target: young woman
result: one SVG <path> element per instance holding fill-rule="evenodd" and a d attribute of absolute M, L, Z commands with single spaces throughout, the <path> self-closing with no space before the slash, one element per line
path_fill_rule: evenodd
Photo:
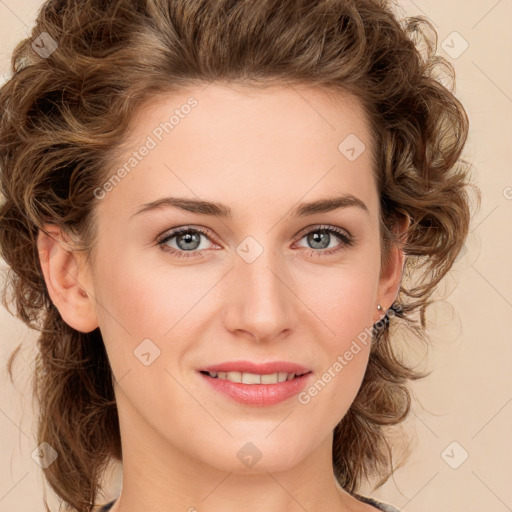
<path fill-rule="evenodd" d="M 424 316 L 436 286 L 451 267 L 466 238 L 470 221 L 469 166 L 460 156 L 468 134 L 468 118 L 458 99 L 434 77 L 440 60 L 427 36 L 423 54 L 413 41 L 428 23 L 423 17 L 399 21 L 385 0 L 262 0 L 254 3 L 242 0 L 52 0 L 42 5 L 32 37 L 21 42 L 13 54 L 13 75 L 0 91 L 0 170 L 4 200 L 0 217 L 2 255 L 12 270 L 7 282 L 18 317 L 40 332 L 35 388 L 39 402 L 38 439 L 44 476 L 67 510 L 90 511 L 101 507 L 104 471 L 110 461 L 122 461 L 122 495 L 100 509 L 114 512 L 225 511 L 395 511 L 392 506 L 359 494 L 364 481 L 382 485 L 395 470 L 388 428 L 405 420 L 411 407 L 407 381 L 423 377 L 403 361 L 395 327 L 403 327 L 426 342 Z"/>

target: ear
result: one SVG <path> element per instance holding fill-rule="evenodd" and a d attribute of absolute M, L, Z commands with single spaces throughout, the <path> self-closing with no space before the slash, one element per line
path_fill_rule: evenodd
<path fill-rule="evenodd" d="M 382 267 L 379 279 L 377 301 L 375 308 L 376 313 L 374 323 L 381 319 L 384 315 L 382 313 L 387 311 L 392 305 L 398 294 L 402 277 L 405 260 L 405 255 L 403 249 L 399 246 L 394 246 L 391 250 L 387 264 Z M 411 217 L 404 211 L 404 217 L 400 219 L 399 223 L 393 227 L 393 231 L 401 238 L 411 223 Z M 381 304 L 382 310 L 377 310 L 377 304 Z"/>
<path fill-rule="evenodd" d="M 72 242 L 67 234 L 58 226 L 54 224 L 45 224 L 44 229 L 47 233 L 39 229 L 37 243 L 39 258 L 45 281 L 50 297 L 65 322 L 77 331 L 88 333 L 98 327 L 98 322 L 92 296 L 92 283 L 82 264 L 83 259 L 81 254 L 73 250 Z"/>

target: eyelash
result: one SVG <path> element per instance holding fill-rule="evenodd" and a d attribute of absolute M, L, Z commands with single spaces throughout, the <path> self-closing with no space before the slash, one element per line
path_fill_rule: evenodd
<path fill-rule="evenodd" d="M 333 234 L 342 242 L 339 248 L 319 250 L 311 249 L 306 249 L 309 256 L 326 256 L 340 252 L 345 248 L 353 246 L 355 241 L 354 237 L 348 234 L 344 231 L 338 228 L 331 226 L 319 225 L 305 232 L 301 233 L 299 240 L 312 233 L 321 232 Z M 177 250 L 166 245 L 168 241 L 182 234 L 191 233 L 200 233 L 211 241 L 211 236 L 209 231 L 199 227 L 187 226 L 178 228 L 165 235 L 165 237 L 156 243 L 164 250 L 180 258 L 203 257 L 203 251 L 191 251 Z"/>

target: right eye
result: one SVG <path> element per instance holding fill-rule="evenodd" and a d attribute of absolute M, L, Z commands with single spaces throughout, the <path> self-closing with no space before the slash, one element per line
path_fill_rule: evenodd
<path fill-rule="evenodd" d="M 194 257 L 202 257 L 203 255 L 204 248 L 199 250 L 198 249 L 201 244 L 201 236 L 211 241 L 208 231 L 201 228 L 189 226 L 185 226 L 183 227 L 177 228 L 166 234 L 165 237 L 158 242 L 162 249 L 163 250 L 179 257 L 183 257 L 187 258 Z M 172 247 L 168 245 L 168 241 L 173 241 L 176 245 L 176 247 Z"/>

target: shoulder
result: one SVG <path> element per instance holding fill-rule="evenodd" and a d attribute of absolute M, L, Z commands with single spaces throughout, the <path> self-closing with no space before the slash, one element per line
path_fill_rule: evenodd
<path fill-rule="evenodd" d="M 354 497 L 363 502 L 371 505 L 380 510 L 384 512 L 400 512 L 394 506 L 381 502 L 369 497 L 361 496 L 363 495 L 354 494 Z"/>

